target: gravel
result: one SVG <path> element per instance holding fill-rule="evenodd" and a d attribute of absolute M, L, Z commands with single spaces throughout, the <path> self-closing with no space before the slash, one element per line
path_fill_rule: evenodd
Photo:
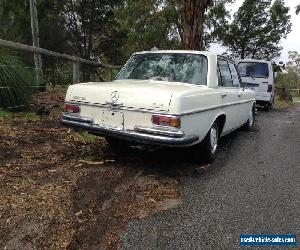
<path fill-rule="evenodd" d="M 226 138 L 230 143 L 226 154 L 221 152 L 216 160 L 205 173 L 180 177 L 183 187 L 182 203 L 175 208 L 148 218 L 133 221 L 129 224 L 120 237 L 122 242 L 120 249 L 239 249 L 239 234 L 300 234 L 300 205 L 299 201 L 300 193 L 300 104 L 287 111 L 272 111 L 268 113 L 261 111 L 258 116 L 256 126 L 252 132 L 237 131 Z"/>

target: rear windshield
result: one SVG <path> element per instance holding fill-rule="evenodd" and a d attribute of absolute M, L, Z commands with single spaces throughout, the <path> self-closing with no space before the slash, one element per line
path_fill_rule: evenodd
<path fill-rule="evenodd" d="M 267 63 L 249 62 L 242 62 L 238 64 L 238 66 L 239 72 L 241 77 L 251 77 L 264 78 L 268 78 L 269 76 L 269 72 L 268 65 Z"/>
<path fill-rule="evenodd" d="M 127 79 L 146 80 L 166 81 L 175 82 L 179 82 L 195 84 L 200 85 L 207 85 L 207 76 L 208 64 L 206 56 L 197 54 L 181 53 L 150 53 L 148 54 L 138 54 L 133 56 L 123 68 L 118 75 L 116 79 L 119 80 Z"/>

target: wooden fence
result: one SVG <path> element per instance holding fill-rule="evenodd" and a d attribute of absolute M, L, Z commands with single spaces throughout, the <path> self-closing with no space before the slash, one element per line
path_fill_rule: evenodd
<path fill-rule="evenodd" d="M 112 75 L 112 71 L 115 70 L 121 69 L 121 66 L 117 66 L 106 64 L 99 62 L 88 60 L 78 57 L 59 53 L 40 48 L 35 47 L 9 41 L 0 39 L 0 46 L 5 47 L 10 49 L 19 50 L 32 53 L 37 54 L 45 55 L 59 58 L 71 61 L 73 62 L 73 84 L 78 83 L 79 81 L 79 66 L 80 64 L 84 64 L 92 66 L 92 67 L 106 69 L 110 71 L 110 75 Z"/>

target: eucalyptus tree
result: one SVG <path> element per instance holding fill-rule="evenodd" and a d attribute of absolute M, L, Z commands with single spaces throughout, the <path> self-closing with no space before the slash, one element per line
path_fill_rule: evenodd
<path fill-rule="evenodd" d="M 183 3 L 182 19 L 183 39 L 183 44 L 185 49 L 198 50 L 204 50 L 204 27 L 205 13 L 207 9 L 213 5 L 213 0 L 184 0 Z"/>
<path fill-rule="evenodd" d="M 279 44 L 280 44 L 281 39 L 286 38 L 287 34 L 291 31 L 291 25 L 289 12 L 289 8 L 285 6 L 283 0 L 276 0 L 272 5 L 270 0 L 258 1 L 246 0 L 234 15 L 233 21 L 228 25 L 226 33 L 220 33 L 219 39 L 224 46 L 228 47 L 230 52 L 237 57 L 244 58 L 248 57 L 250 58 L 267 59 L 269 60 L 278 57 L 282 48 Z"/>

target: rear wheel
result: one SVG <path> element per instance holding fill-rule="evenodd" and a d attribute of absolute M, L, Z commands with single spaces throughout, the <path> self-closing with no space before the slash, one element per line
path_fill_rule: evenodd
<path fill-rule="evenodd" d="M 217 150 L 219 141 L 219 127 L 217 121 L 215 121 L 204 139 L 200 145 L 195 146 L 194 151 L 194 156 L 196 160 L 204 160 L 208 163 L 212 163 L 215 159 L 217 154 Z"/>
<path fill-rule="evenodd" d="M 247 131 L 250 131 L 253 127 L 255 119 L 255 106 L 253 106 L 250 113 L 249 112 L 249 117 L 246 123 L 244 124 L 243 129 Z"/>

